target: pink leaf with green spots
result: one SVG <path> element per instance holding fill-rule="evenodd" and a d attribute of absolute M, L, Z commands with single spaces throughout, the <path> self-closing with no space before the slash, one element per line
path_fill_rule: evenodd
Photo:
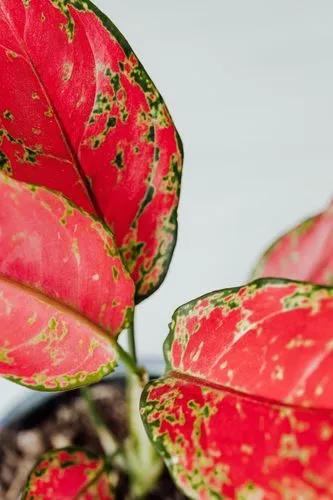
<path fill-rule="evenodd" d="M 176 238 L 177 226 L 177 211 L 182 163 L 182 149 L 179 137 L 162 98 L 125 39 L 113 24 L 88 0 L 0 0 L 0 82 L 2 91 L 0 98 L 0 168 L 17 179 L 60 191 L 82 208 L 103 218 L 113 231 L 125 262 L 136 284 L 137 299 L 140 300 L 154 291 L 164 279 L 171 258 Z"/>
<path fill-rule="evenodd" d="M 134 289 L 133 283 L 122 263 L 111 233 L 94 218 L 68 202 L 65 198 L 44 188 L 31 186 L 0 174 L 0 374 L 22 384 L 36 389 L 55 390 L 69 389 L 97 381 L 114 369 L 116 362 L 114 340 L 127 323 L 132 313 Z"/>
<path fill-rule="evenodd" d="M 74 448 L 67 448 L 69 449 L 56 450 L 49 452 L 42 456 L 30 475 L 23 496 L 23 500 L 93 500 L 97 499 L 102 500 L 113 500 L 115 497 L 113 491 L 113 483 L 115 479 L 112 475 L 103 459 L 96 456 L 87 451 Z"/>
<path fill-rule="evenodd" d="M 278 239 L 263 256 L 258 263 L 254 272 L 254 277 L 280 277 L 312 282 L 327 285 L 333 284 L 333 204 L 331 204 L 326 211 L 305 221 Z"/>
<path fill-rule="evenodd" d="M 177 483 L 190 498 L 204 500 L 214 498 L 261 499 L 300 498 L 329 500 L 333 493 L 333 394 L 331 384 L 333 360 L 333 289 L 312 284 L 274 279 L 262 279 L 242 287 L 214 292 L 193 301 L 179 308 L 174 314 L 169 336 L 165 344 L 167 371 L 166 376 L 147 385 L 142 399 L 141 412 L 148 434 L 163 457 Z"/>

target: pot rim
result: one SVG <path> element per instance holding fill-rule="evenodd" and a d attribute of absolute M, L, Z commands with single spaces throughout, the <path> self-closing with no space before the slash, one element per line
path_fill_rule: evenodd
<path fill-rule="evenodd" d="M 22 398 L 22 400 L 13 405 L 0 420 L 0 430 L 12 425 L 13 425 L 28 414 L 33 412 L 50 400 L 59 397 L 63 394 L 72 391 L 46 392 L 39 392 L 32 389 L 30 394 Z M 140 364 L 146 367 L 149 373 L 158 376 L 162 374 L 164 370 L 165 364 L 162 358 L 152 357 L 143 357 L 142 363 L 140 359 Z M 102 379 L 99 383 L 106 381 L 123 379 L 126 373 L 126 370 L 122 364 L 119 364 L 115 371 L 108 376 Z M 74 392 L 77 389 L 73 389 Z"/>

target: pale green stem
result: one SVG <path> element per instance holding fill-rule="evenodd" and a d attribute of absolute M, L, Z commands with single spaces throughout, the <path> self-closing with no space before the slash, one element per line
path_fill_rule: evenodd
<path fill-rule="evenodd" d="M 101 417 L 97 409 L 90 388 L 81 389 L 82 396 L 88 407 L 90 417 L 108 460 L 122 469 L 127 471 L 130 477 L 132 498 L 141 499 L 152 490 L 159 477 L 162 470 L 162 462 L 149 440 L 145 431 L 140 415 L 139 407 L 142 391 L 149 378 L 145 369 L 137 365 L 134 324 L 134 320 L 128 330 L 128 346 L 129 352 L 125 351 L 115 340 L 111 339 L 113 347 L 127 372 L 127 382 L 126 397 L 128 412 L 128 419 L 129 435 L 123 447 L 119 445 Z"/>
<path fill-rule="evenodd" d="M 134 316 L 131 324 L 128 329 L 128 350 L 136 364 L 137 362 L 137 357 L 136 346 L 135 335 L 134 320 Z"/>
<path fill-rule="evenodd" d="M 157 454 L 152 445 L 147 435 L 140 416 L 139 407 L 143 386 L 136 377 L 129 375 L 127 383 L 128 424 L 129 426 L 129 436 L 125 443 L 125 448 L 126 460 L 130 477 L 130 483 L 131 498 L 136 499 L 143 499 L 153 488 L 160 476 L 163 466 L 162 460 Z"/>
<path fill-rule="evenodd" d="M 99 438 L 100 442 L 105 454 L 108 458 L 113 457 L 117 464 L 121 466 L 123 461 L 122 455 L 123 455 L 121 448 L 103 420 L 96 407 L 90 388 L 86 387 L 81 389 L 81 393 L 82 397 L 86 403 L 89 415 L 92 423 Z M 137 366 L 136 361 L 113 339 L 110 340 L 119 358 L 126 368 L 128 373 L 132 374 L 140 383 L 144 384 L 146 379 L 145 371 L 141 368 Z"/>
<path fill-rule="evenodd" d="M 97 410 L 95 402 L 90 388 L 86 387 L 81 389 L 81 394 L 86 404 L 89 414 L 90 419 L 99 438 L 102 447 L 107 457 L 112 457 L 119 449 L 119 445 L 109 429 L 108 428 Z"/>
<path fill-rule="evenodd" d="M 162 462 L 150 442 L 145 430 L 141 419 L 139 410 L 142 391 L 149 378 L 148 373 L 144 370 L 139 368 L 140 377 L 132 371 L 127 373 L 127 385 L 126 396 L 128 412 L 128 418 L 129 436 L 125 443 L 125 450 L 126 458 L 131 485 L 131 498 L 138 499 L 142 499 L 146 494 L 150 492 L 157 481 L 162 470 Z M 135 334 L 134 321 L 128 331 L 128 346 L 132 361 L 136 360 Z"/>
<path fill-rule="evenodd" d="M 118 344 L 115 340 L 111 339 L 114 348 L 117 353 L 119 358 L 125 367 L 127 371 L 127 373 L 133 375 L 138 378 L 143 385 L 144 386 L 146 382 L 146 372 L 143 368 L 138 366 L 136 360 Z"/>

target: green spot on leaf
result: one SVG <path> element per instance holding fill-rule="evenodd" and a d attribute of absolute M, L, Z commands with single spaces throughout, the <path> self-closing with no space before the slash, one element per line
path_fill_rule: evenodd
<path fill-rule="evenodd" d="M 0 171 L 8 175 L 12 175 L 12 169 L 11 164 L 7 156 L 1 151 L 0 152 Z"/>
<path fill-rule="evenodd" d="M 123 152 L 122 150 L 118 150 L 118 151 L 115 158 L 112 162 L 112 164 L 116 166 L 117 169 L 122 170 L 124 167 L 124 163 Z"/>
<path fill-rule="evenodd" d="M 14 116 L 13 115 L 9 110 L 5 110 L 3 113 L 3 116 L 5 120 L 12 121 L 14 120 Z"/>

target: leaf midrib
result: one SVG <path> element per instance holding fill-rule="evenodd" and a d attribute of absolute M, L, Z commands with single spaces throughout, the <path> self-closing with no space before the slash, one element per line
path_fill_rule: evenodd
<path fill-rule="evenodd" d="M 31 296 L 36 300 L 54 308 L 65 315 L 72 318 L 81 324 L 93 331 L 93 333 L 112 343 L 112 338 L 97 324 L 70 306 L 62 302 L 60 302 L 50 297 L 37 289 L 33 287 L 19 282 L 0 274 L 0 288 L 2 283 L 6 283 L 15 289 L 20 293 L 24 292 Z"/>
<path fill-rule="evenodd" d="M 2 0 L 0 0 L 0 10 L 9 28 L 12 33 L 25 56 L 27 62 L 30 66 L 32 71 L 41 87 L 48 104 L 52 110 L 62 138 L 66 149 L 71 159 L 71 163 L 78 176 L 82 183 L 82 186 L 95 214 L 99 217 L 104 220 L 101 210 L 100 210 L 93 191 L 86 177 L 76 154 L 70 142 L 62 122 L 49 96 L 43 81 L 30 55 L 25 41 L 19 36 L 14 27 L 8 14 L 4 8 Z M 25 26 L 26 24 L 26 16 L 25 18 Z"/>
<path fill-rule="evenodd" d="M 200 386 L 212 389 L 216 391 L 229 393 L 231 395 L 259 403 L 264 406 L 270 407 L 274 406 L 275 407 L 289 408 L 295 410 L 324 413 L 333 413 L 333 408 L 311 406 L 307 406 L 298 404 L 287 403 L 276 399 L 258 395 L 253 395 L 250 393 L 235 389 L 229 386 L 220 385 L 202 378 L 202 377 L 191 375 L 175 370 L 169 370 L 161 379 L 166 379 L 171 377 L 188 382 L 190 382 Z"/>

